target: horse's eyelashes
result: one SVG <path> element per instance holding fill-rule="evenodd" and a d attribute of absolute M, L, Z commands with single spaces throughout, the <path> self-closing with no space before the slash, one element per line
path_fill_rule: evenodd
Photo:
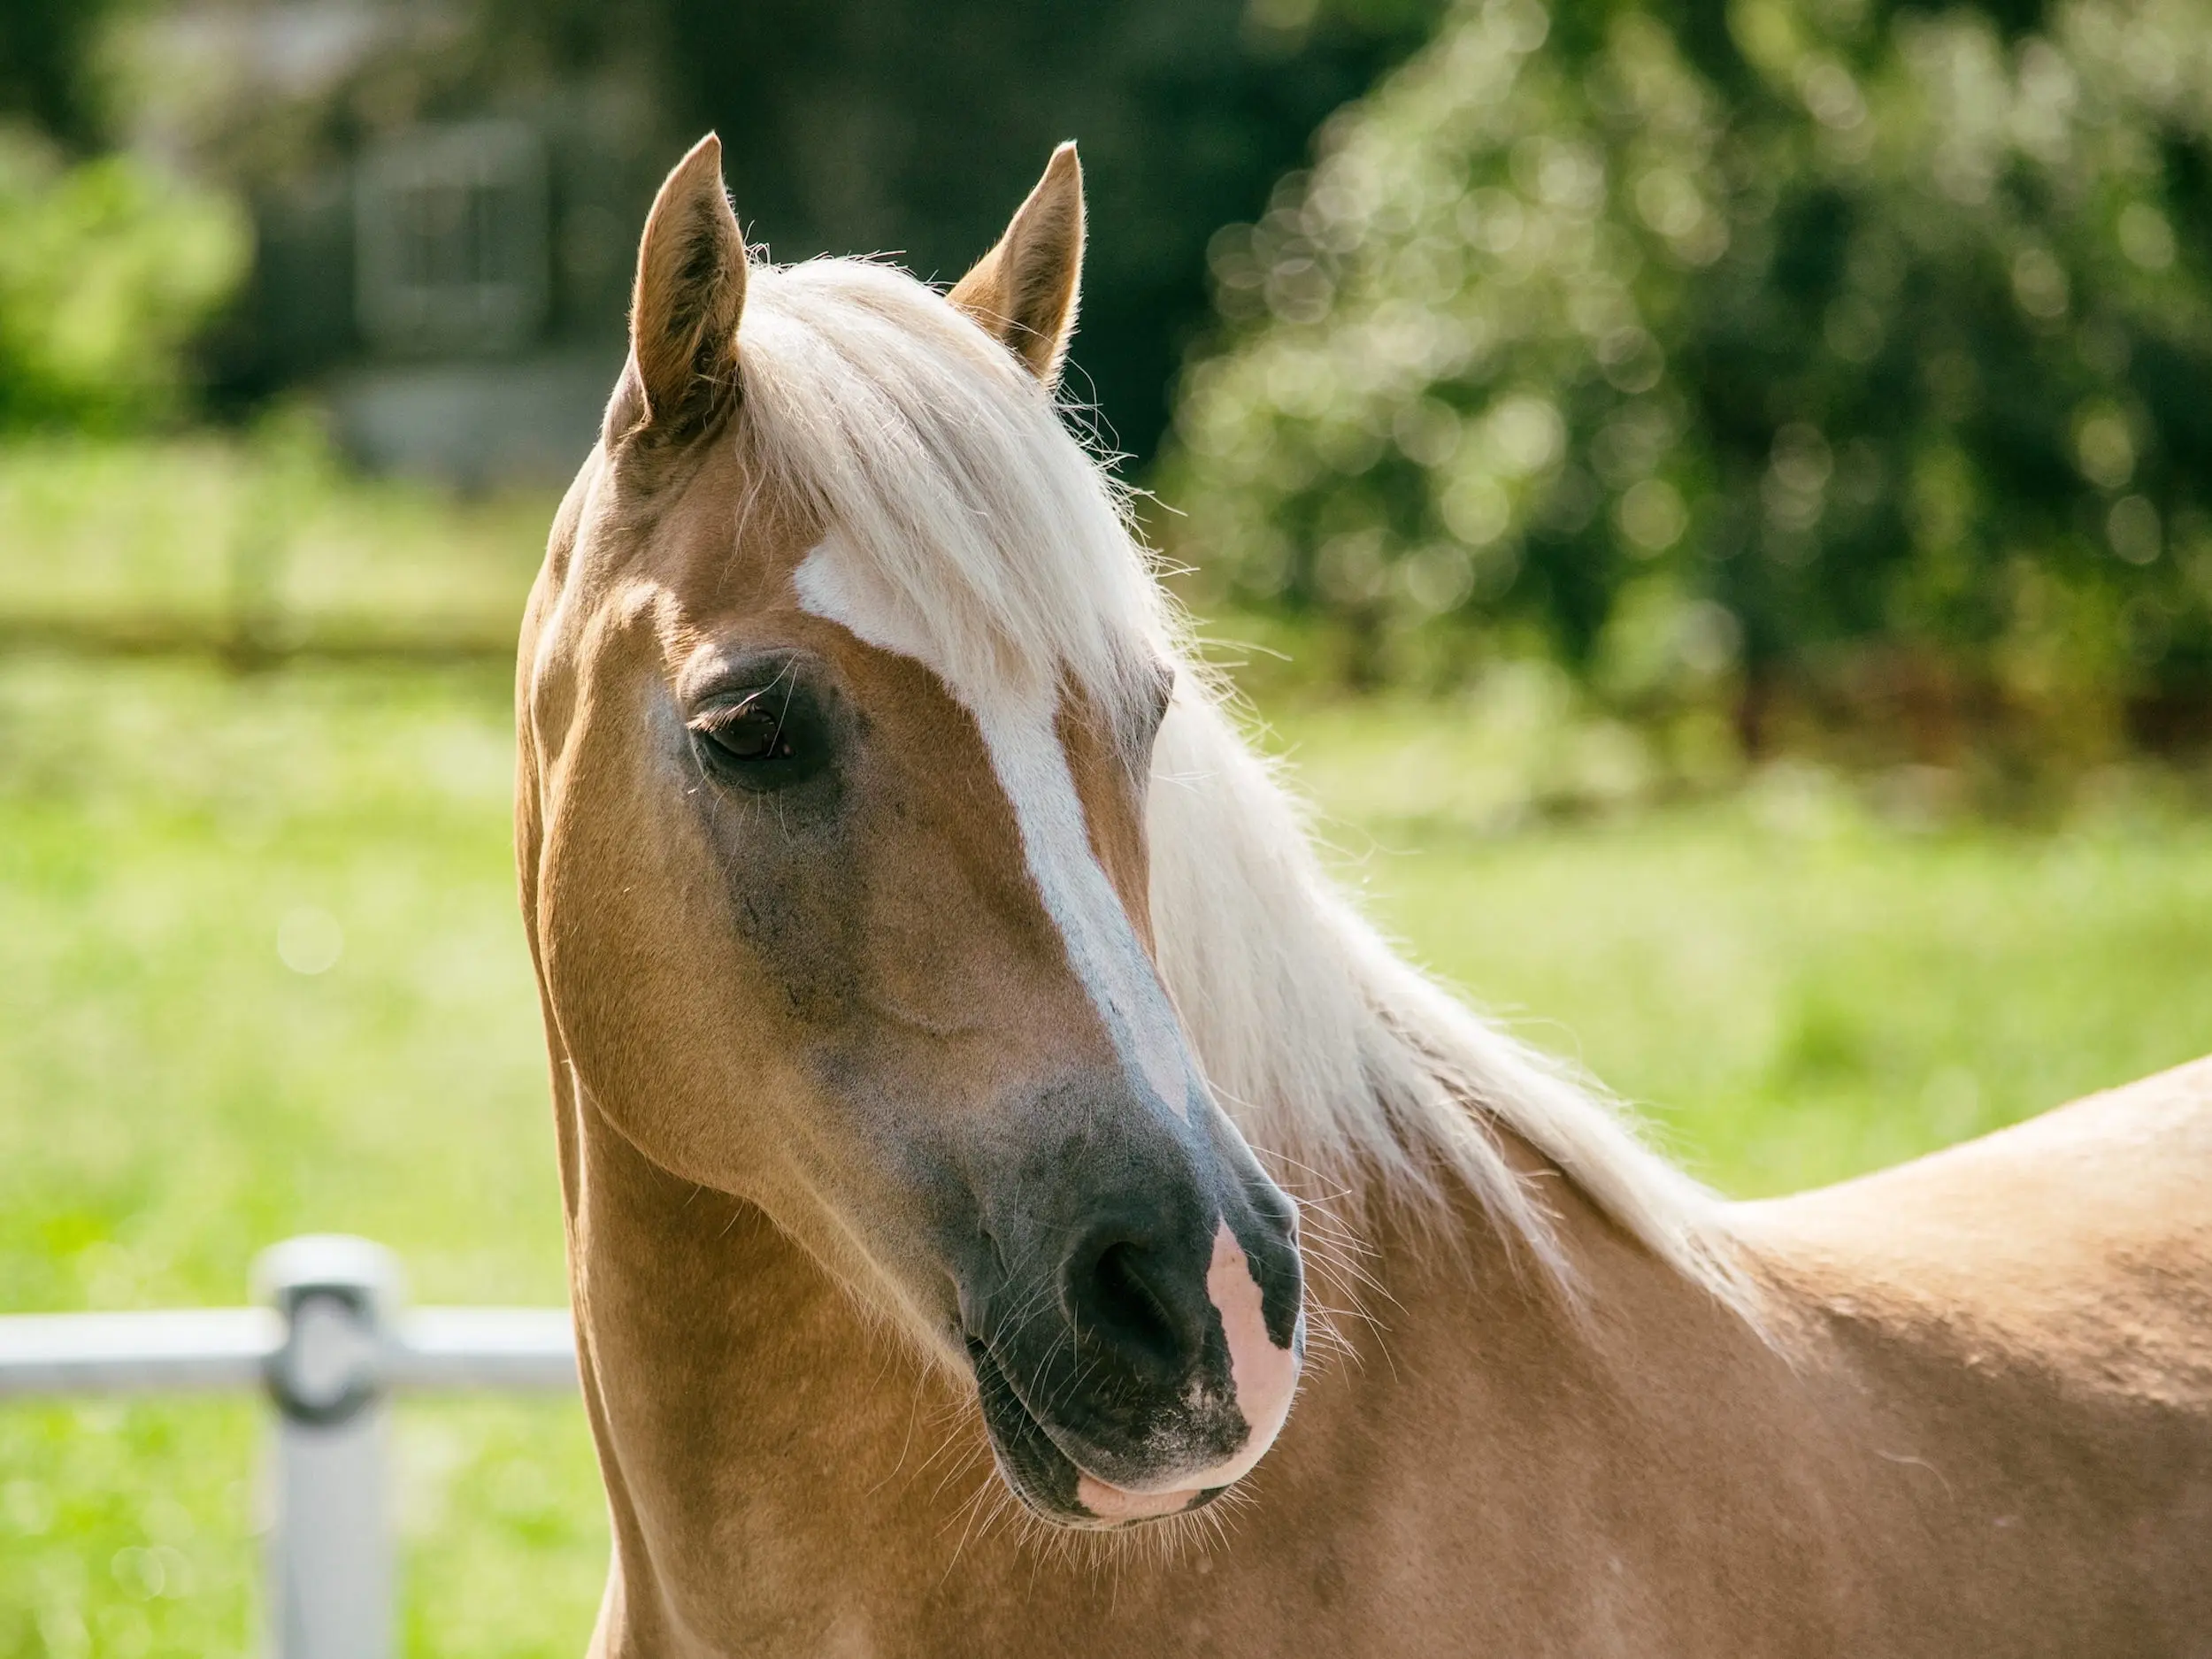
<path fill-rule="evenodd" d="M 695 748 L 704 765 L 718 775 L 752 788 L 780 788 L 813 774 L 824 759 L 819 727 L 803 697 L 771 687 L 698 716 L 689 724 Z"/>
<path fill-rule="evenodd" d="M 780 712 L 767 706 L 764 698 L 755 698 L 702 725 L 705 735 L 730 757 L 742 761 L 757 761 L 772 758 L 780 748 L 786 756 L 791 752 Z"/>

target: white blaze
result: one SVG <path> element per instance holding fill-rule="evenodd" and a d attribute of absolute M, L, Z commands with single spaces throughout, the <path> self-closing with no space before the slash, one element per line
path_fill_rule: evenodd
<path fill-rule="evenodd" d="M 1186 1121 L 1189 1119 L 1191 1082 L 1179 1025 L 1115 889 L 1093 851 L 1082 806 L 1056 731 L 1057 688 L 979 685 L 943 661 L 863 558 L 856 557 L 833 535 L 810 552 L 794 575 L 802 607 L 843 626 L 868 644 L 910 657 L 930 669 L 977 721 L 991 764 L 1014 812 L 1026 867 L 1066 949 L 1071 966 L 1098 1011 L 1124 1064 Z"/>
<path fill-rule="evenodd" d="M 794 575 L 800 603 L 808 611 L 839 624 L 872 646 L 909 657 L 931 670 L 977 721 L 992 767 L 1015 815 L 1025 864 L 1048 914 L 1063 939 L 1071 969 L 1085 987 L 1125 1065 L 1187 1123 L 1194 1084 L 1179 1023 L 1117 893 L 1093 850 L 1083 810 L 1056 729 L 1057 688 L 983 684 L 940 658 L 933 643 L 871 568 L 832 536 L 810 552 Z M 1222 1465 L 1168 1475 L 1164 1490 L 1125 1490 L 1079 1470 L 1078 1501 L 1102 1520 L 1127 1521 L 1179 1512 L 1208 1490 L 1230 1484 L 1248 1471 L 1268 1449 L 1286 1417 L 1300 1367 L 1296 1346 L 1277 1347 L 1266 1330 L 1258 1277 L 1225 1219 L 1218 1227 L 1208 1275 L 1207 1292 L 1223 1324 L 1237 1405 L 1250 1431 L 1241 1448 Z"/>

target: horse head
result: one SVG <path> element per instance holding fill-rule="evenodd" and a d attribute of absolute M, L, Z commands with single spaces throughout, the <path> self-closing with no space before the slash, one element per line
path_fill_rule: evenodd
<path fill-rule="evenodd" d="M 972 1384 L 1001 1474 L 1032 1510 L 1065 1526 L 1109 1526 L 1194 1509 L 1253 1468 L 1286 1419 L 1305 1333 L 1296 1213 L 1213 1096 L 1154 960 L 1147 824 L 1156 739 L 1178 703 L 1161 600 L 1108 480 L 1064 426 L 1052 395 L 1076 311 L 1085 216 L 1075 150 L 1063 147 L 996 246 L 948 296 L 879 265 L 834 260 L 785 270 L 750 264 L 709 137 L 670 174 L 649 218 L 636 274 L 630 358 L 555 528 L 521 667 L 529 918 L 555 1045 L 587 1106 L 661 1170 L 755 1206 L 849 1289 Z"/>

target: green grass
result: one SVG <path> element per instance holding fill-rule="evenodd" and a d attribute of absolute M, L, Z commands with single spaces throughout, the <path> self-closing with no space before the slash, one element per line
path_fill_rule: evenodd
<path fill-rule="evenodd" d="M 240 679 L 204 667 L 12 657 L 0 676 L 0 1311 L 236 1302 L 257 1248 L 299 1230 L 356 1230 L 396 1247 L 421 1301 L 553 1302 L 562 1293 L 559 1219 L 536 1015 L 506 847 L 511 755 L 503 674 L 296 668 Z M 1395 704 L 1285 710 L 1279 733 L 1330 810 L 1330 833 L 1377 911 L 1425 961 L 1654 1110 L 1671 1147 L 1728 1191 L 1761 1194 L 1850 1174 L 2212 1048 L 2212 826 L 2153 789 L 2119 787 L 2052 829 L 1901 828 L 1830 777 L 1782 768 L 1727 801 L 1548 826 L 1528 815 L 1530 755 L 1582 810 L 1625 795 L 1624 750 L 1602 732 L 1554 740 L 1546 722 Z M 254 1641 L 251 1530 L 258 1407 L 242 1402 L 0 1408 L 0 1655 L 242 1655 Z M 408 1404 L 400 1417 L 408 1651 L 444 1659 L 580 1652 L 604 1569 L 604 1518 L 580 1411 L 572 1403 Z M 309 516 L 331 525 L 332 591 L 382 593 L 385 532 L 398 611 L 419 572 L 450 558 L 449 589 L 514 608 L 538 525 L 519 506 L 454 511 L 425 496 L 366 491 Z M 27 464 L 0 453 L 0 545 L 61 574 L 0 576 L 50 598 L 72 567 L 52 539 L 101 544 L 88 519 L 139 525 L 151 510 L 113 457 L 72 452 L 76 484 L 24 507 Z M 219 542 L 215 511 L 131 533 L 149 568 L 83 578 L 82 604 L 161 588 Z"/>
<path fill-rule="evenodd" d="M 236 681 L 201 669 L 17 662 L 0 668 L 0 972 L 10 1009 L 0 1026 L 0 1303 L 12 1310 L 239 1302 L 256 1250 L 296 1231 L 357 1231 L 396 1245 L 423 1301 L 557 1302 L 563 1294 L 559 1217 L 533 988 L 514 906 L 504 824 L 511 762 L 500 679 L 296 672 Z M 255 1411 L 243 1403 L 16 1407 L 0 1411 L 0 1654 L 242 1654 L 249 1649 Z M 579 1409 L 564 1403 L 407 1407 L 401 1512 L 409 1548 L 411 1651 L 426 1655 L 575 1654 L 588 1631 L 606 1548 L 597 1484 Z M 279 956 L 280 930 L 312 913 L 335 919 L 343 946 L 326 972 L 301 974 Z"/>
<path fill-rule="evenodd" d="M 388 634 L 474 639 L 508 634 L 541 551 L 556 497 L 524 491 L 461 503 L 424 487 L 365 482 L 344 475 L 299 424 L 275 422 L 247 445 L 205 437 L 148 446 L 59 438 L 0 444 L 0 618 L 50 625 L 119 620 L 166 622 L 173 632 L 225 634 L 245 624 L 274 646 Z"/>

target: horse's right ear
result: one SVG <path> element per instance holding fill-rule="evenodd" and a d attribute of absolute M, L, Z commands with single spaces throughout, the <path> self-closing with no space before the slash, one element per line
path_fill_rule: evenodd
<path fill-rule="evenodd" d="M 658 191 L 642 234 L 632 303 L 630 360 L 610 419 L 611 434 L 618 419 L 625 430 L 647 427 L 664 436 L 699 429 L 738 395 L 737 333 L 747 282 L 743 239 L 723 183 L 719 138 L 710 133 L 672 170 Z"/>

